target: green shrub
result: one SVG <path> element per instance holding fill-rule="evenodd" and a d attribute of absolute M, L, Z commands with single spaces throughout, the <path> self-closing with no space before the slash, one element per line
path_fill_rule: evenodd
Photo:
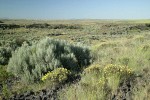
<path fill-rule="evenodd" d="M 10 98 L 11 94 L 10 90 L 9 90 L 7 85 L 5 84 L 3 84 L 2 93 L 2 97 L 6 99 L 7 100 Z"/>
<path fill-rule="evenodd" d="M 9 62 L 7 70 L 10 72 L 12 72 L 17 76 L 18 76 L 23 80 L 27 81 L 28 82 L 38 81 L 44 74 L 55 69 L 55 68 L 62 67 L 66 68 L 69 70 L 75 71 L 76 70 L 81 70 L 81 68 L 87 66 L 89 63 L 90 65 L 90 52 L 88 48 L 80 44 L 73 45 L 61 40 L 56 40 L 48 38 L 46 38 L 36 43 L 31 46 L 25 43 L 17 50 L 12 54 L 12 57 Z"/>
<path fill-rule="evenodd" d="M 4 67 L 0 66 L 0 83 L 4 83 L 8 78 L 12 77 L 12 74 L 7 72 Z"/>
<path fill-rule="evenodd" d="M 0 47 L 0 65 L 7 65 L 11 56 L 12 56 L 12 52 L 14 51 L 19 47 L 21 47 L 22 43 L 26 40 L 22 39 L 15 39 L 12 41 L 0 41 L 1 46 Z"/>
<path fill-rule="evenodd" d="M 26 28 L 42 28 L 55 29 L 82 29 L 82 26 L 81 25 L 77 25 L 76 23 L 76 25 L 64 24 L 51 24 L 43 23 L 45 24 L 40 23 L 42 24 L 31 24 L 26 26 Z"/>
<path fill-rule="evenodd" d="M 0 47 L 0 65 L 6 65 L 8 63 L 9 59 L 11 56 L 11 50 L 8 48 L 6 48 Z"/>

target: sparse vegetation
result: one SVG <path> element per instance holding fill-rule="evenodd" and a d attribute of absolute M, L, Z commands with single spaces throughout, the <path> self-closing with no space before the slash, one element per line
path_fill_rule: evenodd
<path fill-rule="evenodd" d="M 60 21 L 39 21 L 7 20 L 3 20 L 3 23 L 0 24 L 0 99 L 3 98 L 8 99 L 12 97 L 20 99 L 20 97 L 24 99 L 28 97 L 33 100 L 32 96 L 50 99 L 71 100 L 116 100 L 114 99 L 123 100 L 123 99 L 130 100 L 148 100 L 150 97 L 150 53 L 150 29 L 149 20 L 140 21 L 116 21 L 118 20 L 110 21 L 88 20 L 80 21 L 82 20 Z"/>

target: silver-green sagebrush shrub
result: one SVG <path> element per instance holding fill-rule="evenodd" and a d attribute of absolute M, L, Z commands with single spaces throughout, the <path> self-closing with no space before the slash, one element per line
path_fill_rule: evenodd
<path fill-rule="evenodd" d="M 48 38 L 47 38 L 35 43 L 31 46 L 25 43 L 18 49 L 12 54 L 12 57 L 9 62 L 7 70 L 10 72 L 14 73 L 15 75 L 19 77 L 26 82 L 32 82 L 40 80 L 40 79 L 43 75 L 49 71 L 51 71 L 59 67 L 63 67 L 73 71 L 78 70 L 79 70 L 83 67 L 88 65 L 90 62 L 91 57 L 90 54 L 90 50 L 86 47 L 80 44 L 75 44 L 77 45 L 70 44 L 62 40 L 56 40 Z"/>

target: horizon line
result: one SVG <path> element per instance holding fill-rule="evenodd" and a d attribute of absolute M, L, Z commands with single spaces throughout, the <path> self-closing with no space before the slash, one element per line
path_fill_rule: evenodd
<path fill-rule="evenodd" d="M 0 18 L 0 20 L 150 20 L 150 18 L 112 18 L 108 19 L 106 18 L 107 19 L 103 18 L 61 18 L 63 19 L 59 18 L 53 19 L 54 18 L 47 19 L 49 18 L 44 18 L 42 19 L 38 18 L 32 19 L 34 18 Z"/>

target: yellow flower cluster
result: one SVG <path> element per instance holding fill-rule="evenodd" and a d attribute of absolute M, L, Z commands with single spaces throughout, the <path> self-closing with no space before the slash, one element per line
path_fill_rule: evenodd
<path fill-rule="evenodd" d="M 104 78 L 101 78 L 98 83 L 98 84 L 103 85 L 105 84 L 105 82 Z"/>
<path fill-rule="evenodd" d="M 84 70 L 85 73 L 89 73 L 93 72 L 91 73 L 96 72 L 104 72 L 105 75 L 115 74 L 119 73 L 124 74 L 132 74 L 132 70 L 129 68 L 127 67 L 129 66 L 122 66 L 113 64 L 109 64 L 104 67 L 100 67 L 100 65 L 98 64 L 94 64 Z"/>
<path fill-rule="evenodd" d="M 71 72 L 68 70 L 64 68 L 58 68 L 54 70 L 50 72 L 49 72 L 43 76 L 41 80 L 44 81 L 49 80 L 55 82 L 61 82 L 67 80 L 69 74 L 70 76 Z"/>
<path fill-rule="evenodd" d="M 95 82 L 95 85 L 102 89 L 104 89 L 104 88 L 106 81 L 104 77 L 101 77 L 101 78 L 96 81 L 98 82 Z"/>
<path fill-rule="evenodd" d="M 100 65 L 98 64 L 94 64 L 90 66 L 84 70 L 85 73 L 96 72 L 100 71 L 101 69 Z"/>
<path fill-rule="evenodd" d="M 104 67 L 104 71 L 105 75 L 116 74 L 116 73 L 123 74 L 131 74 L 132 72 L 133 71 L 129 68 L 127 67 L 129 66 L 123 66 L 110 64 Z"/>

